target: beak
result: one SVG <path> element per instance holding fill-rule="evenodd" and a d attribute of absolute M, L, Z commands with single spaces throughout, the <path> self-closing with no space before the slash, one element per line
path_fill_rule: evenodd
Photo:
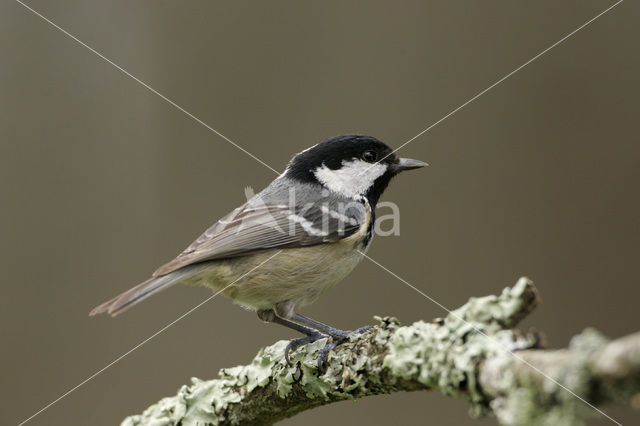
<path fill-rule="evenodd" d="M 406 158 L 399 158 L 395 164 L 394 163 L 394 168 L 397 173 L 402 171 L 414 169 L 423 167 L 429 165 L 426 163 L 418 160 Z"/>

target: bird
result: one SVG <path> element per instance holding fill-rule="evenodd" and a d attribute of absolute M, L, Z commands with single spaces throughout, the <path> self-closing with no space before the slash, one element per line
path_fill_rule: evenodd
<path fill-rule="evenodd" d="M 262 321 L 279 324 L 305 335 L 289 342 L 284 351 L 285 360 L 291 365 L 290 354 L 302 345 L 327 337 L 327 342 L 318 355 L 318 368 L 322 370 L 330 351 L 354 333 L 362 333 L 370 327 L 366 326 L 353 331 L 343 331 L 298 313 L 299 309 L 310 304 L 346 277 L 364 257 L 374 235 L 375 207 L 392 178 L 401 172 L 426 166 L 424 162 L 399 156 L 387 145 L 374 137 L 357 134 L 345 134 L 329 138 L 295 155 L 282 173 L 263 190 L 216 222 L 174 259 L 160 267 L 145 281 L 93 309 L 89 315 L 105 313 L 116 316 L 145 299 L 177 283 L 203 285 L 223 294 L 242 307 L 255 312 Z"/>

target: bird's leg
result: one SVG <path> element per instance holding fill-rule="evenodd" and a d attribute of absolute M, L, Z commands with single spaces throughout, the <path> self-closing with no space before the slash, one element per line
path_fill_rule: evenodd
<path fill-rule="evenodd" d="M 356 330 L 350 331 L 339 330 L 337 329 L 305 316 L 294 312 L 291 319 L 308 327 L 319 331 L 332 337 L 318 353 L 318 369 L 320 372 L 324 372 L 329 354 L 330 351 L 340 344 L 346 341 L 349 335 L 356 333 L 363 333 L 372 327 L 367 325 Z"/>
<path fill-rule="evenodd" d="M 347 340 L 348 336 L 354 333 L 361 333 L 369 329 L 370 326 L 362 327 L 354 331 L 345 331 L 337 329 L 302 315 L 295 312 L 295 303 L 290 301 L 286 301 L 277 304 L 273 310 L 268 310 L 258 311 L 258 316 L 265 321 L 278 323 L 307 335 L 307 337 L 295 339 L 290 342 L 285 349 L 285 358 L 290 366 L 291 365 L 288 355 L 290 351 L 295 350 L 302 345 L 314 342 L 322 338 L 329 337 L 325 346 L 318 352 L 318 368 L 320 372 L 324 372 L 329 352 L 337 346 Z"/>
<path fill-rule="evenodd" d="M 292 329 L 306 335 L 305 337 L 298 338 L 291 340 L 285 349 L 284 353 L 287 364 L 291 366 L 292 364 L 289 357 L 289 353 L 296 350 L 296 349 L 305 344 L 314 342 L 322 338 L 328 337 L 317 330 L 294 322 L 278 316 L 276 314 L 273 310 L 260 310 L 258 313 L 258 317 L 264 321 L 276 323 Z"/>
<path fill-rule="evenodd" d="M 370 326 L 365 326 L 353 331 L 345 331 L 337 329 L 297 313 L 294 313 L 292 317 L 293 320 L 311 328 L 317 330 L 330 336 L 332 340 L 329 340 L 324 348 L 319 351 L 318 356 L 318 368 L 320 372 L 324 371 L 329 352 L 337 346 L 347 340 L 348 336 L 355 333 L 362 333 L 370 328 Z"/>
<path fill-rule="evenodd" d="M 302 315 L 295 312 L 292 319 L 297 322 L 306 326 L 312 328 L 328 335 L 332 337 L 336 341 L 342 341 L 346 339 L 350 335 L 356 333 L 362 333 L 370 328 L 370 326 L 365 326 L 353 331 L 345 331 L 337 329 Z"/>

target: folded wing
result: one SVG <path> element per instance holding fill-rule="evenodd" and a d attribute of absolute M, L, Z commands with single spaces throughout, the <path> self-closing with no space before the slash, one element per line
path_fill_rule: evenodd
<path fill-rule="evenodd" d="M 251 252 L 273 248 L 291 248 L 309 246 L 329 242 L 334 242 L 351 235 L 359 229 L 365 218 L 365 213 L 358 208 L 342 209 L 324 204 L 306 206 L 302 208 L 293 209 L 286 205 L 276 205 L 257 202 L 252 202 L 237 208 L 208 229 L 176 258 L 155 271 L 153 276 L 161 276 L 189 265 L 205 261 L 244 255 Z"/>

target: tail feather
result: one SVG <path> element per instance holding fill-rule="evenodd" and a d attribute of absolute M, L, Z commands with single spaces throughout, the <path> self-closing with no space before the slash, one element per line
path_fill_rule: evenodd
<path fill-rule="evenodd" d="M 175 271 L 166 275 L 151 278 L 126 291 L 112 299 L 94 308 L 89 314 L 91 316 L 102 313 L 107 313 L 113 316 L 117 315 L 152 295 L 196 274 L 196 273 L 203 269 L 199 264 L 200 267 L 194 266 L 189 266 Z"/>

